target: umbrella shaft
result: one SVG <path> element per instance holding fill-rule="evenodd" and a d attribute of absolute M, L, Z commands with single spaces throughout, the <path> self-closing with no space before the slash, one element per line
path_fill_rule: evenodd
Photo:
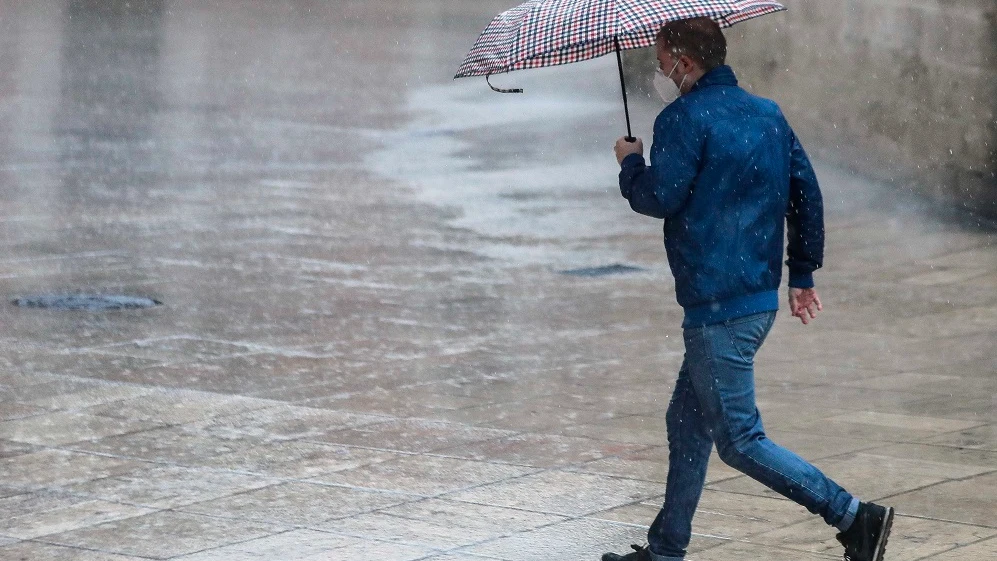
<path fill-rule="evenodd" d="M 635 139 L 632 134 L 630 120 L 627 95 L 621 52 L 618 38 L 614 37 L 614 42 L 618 66 L 624 106 L 627 128 L 627 135 L 626 140 L 633 142 Z"/>

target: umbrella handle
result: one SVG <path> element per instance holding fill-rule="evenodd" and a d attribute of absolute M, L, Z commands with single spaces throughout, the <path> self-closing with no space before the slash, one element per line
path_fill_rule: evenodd
<path fill-rule="evenodd" d="M 620 46 L 618 38 L 614 36 L 614 42 L 618 67 L 625 113 L 627 128 L 627 135 L 624 139 L 629 142 L 635 142 L 636 138 L 632 134 L 630 120 L 626 87 Z"/>
<path fill-rule="evenodd" d="M 524 93 L 524 90 L 521 88 L 515 88 L 509 89 L 497 88 L 490 83 L 489 79 L 491 74 L 486 74 L 486 82 L 493 91 L 500 93 Z"/>

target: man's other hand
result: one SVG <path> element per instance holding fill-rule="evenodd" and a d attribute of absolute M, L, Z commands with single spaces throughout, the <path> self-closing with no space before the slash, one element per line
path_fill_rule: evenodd
<path fill-rule="evenodd" d="M 799 288 L 789 288 L 789 303 L 792 316 L 800 318 L 804 326 L 817 317 L 817 312 L 822 311 L 823 309 L 818 293 L 814 288 L 801 289 Z"/>
<path fill-rule="evenodd" d="M 627 140 L 626 137 L 622 137 L 617 140 L 615 147 L 616 156 L 619 164 L 630 154 L 638 154 L 643 155 L 643 143 L 641 139 L 637 138 L 632 142 Z"/>

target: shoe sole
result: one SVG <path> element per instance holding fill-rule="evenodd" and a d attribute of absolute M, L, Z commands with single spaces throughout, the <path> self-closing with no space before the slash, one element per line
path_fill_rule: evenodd
<path fill-rule="evenodd" d="M 883 561 L 886 547 L 892 526 L 894 515 L 894 509 L 890 507 L 886 507 L 886 514 L 884 517 L 881 527 L 875 550 L 875 554 L 872 561 Z"/>

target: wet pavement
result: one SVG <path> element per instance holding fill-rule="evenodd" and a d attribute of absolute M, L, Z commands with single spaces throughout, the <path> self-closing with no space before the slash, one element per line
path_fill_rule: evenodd
<path fill-rule="evenodd" d="M 680 319 L 656 221 L 633 214 L 617 193 L 612 143 L 624 133 L 613 60 L 495 78 L 496 85 L 526 87 L 523 96 L 499 96 L 479 80 L 449 81 L 476 34 L 509 2 L 133 1 L 129 3 L 0 1 L 0 292 L 7 301 L 49 293 L 145 296 L 163 303 L 150 309 L 91 312 L 0 307 L 0 559 L 85 560 L 580 560 L 639 543 L 662 498 L 666 469 L 664 410 L 682 355 Z M 898 507 L 889 560 L 992 560 L 997 554 L 997 253 L 994 230 L 821 164 L 828 215 L 827 267 L 816 276 L 827 310 L 805 329 L 783 312 L 757 361 L 758 394 L 769 435 L 815 463 L 857 495 Z M 840 557 L 832 529 L 714 459 L 696 521 L 691 560 L 816 560 Z M 648 139 L 654 104 L 637 100 L 637 133 Z"/>

